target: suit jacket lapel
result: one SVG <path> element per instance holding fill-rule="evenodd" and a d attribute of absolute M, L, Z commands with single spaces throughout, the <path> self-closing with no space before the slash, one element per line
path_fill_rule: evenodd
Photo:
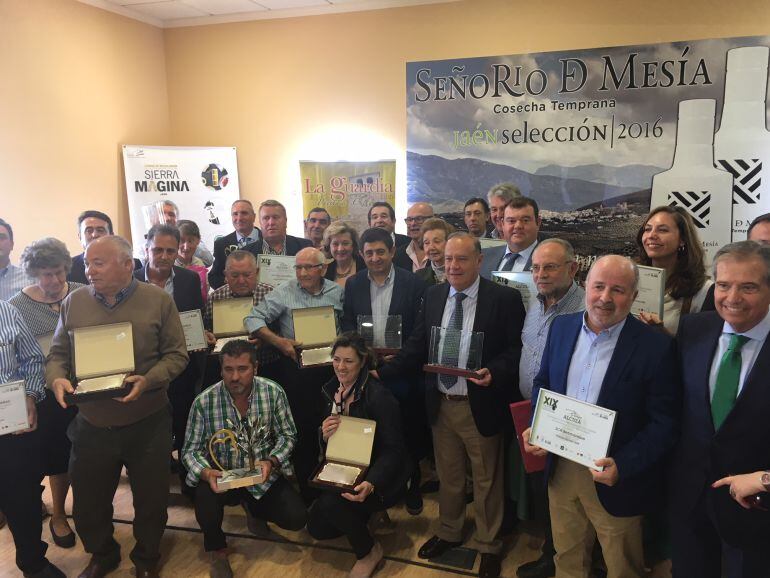
<path fill-rule="evenodd" d="M 487 306 L 483 306 L 483 304 L 491 305 L 490 288 L 491 281 L 480 277 L 473 327 L 473 332 L 479 332 L 484 330 L 484 328 L 494 325 L 489 322 L 489 316 L 492 312 L 494 308 Z"/>
<path fill-rule="evenodd" d="M 718 346 L 718 342 L 725 322 L 718 316 L 714 316 L 714 322 L 709 323 L 701 337 L 695 341 L 684 362 L 690 367 L 691 378 L 688 382 L 694 384 L 696 388 L 701 388 L 700 397 L 702 404 L 700 409 L 711 433 L 715 432 L 711 412 L 711 402 L 709 385 L 711 368 Z M 698 361 L 693 363 L 694 359 Z"/>
<path fill-rule="evenodd" d="M 434 325 L 440 327 L 444 311 L 450 288 L 449 282 L 436 286 L 441 289 L 435 291 L 436 295 L 436 299 L 426 299 L 423 306 L 426 308 L 425 321 L 426 325 L 425 330 L 427 335 L 430 336 L 431 329 Z"/>
<path fill-rule="evenodd" d="M 740 407 L 744 405 L 752 403 L 753 399 L 760 398 L 767 395 L 764 391 L 767 387 L 767 375 L 770 374 L 770 339 L 766 339 L 750 371 L 747 376 L 733 408 L 728 415 L 725 420 L 722 427 L 729 421 L 740 419 Z"/>
<path fill-rule="evenodd" d="M 366 272 L 364 272 L 360 289 L 357 297 L 359 301 L 357 305 L 356 309 L 362 313 L 359 314 L 370 316 L 372 315 L 371 297 L 371 282 Z"/>
<path fill-rule="evenodd" d="M 406 290 L 405 286 L 406 280 L 400 274 L 398 268 L 394 266 L 393 273 L 394 273 L 393 286 L 388 313 L 390 315 L 396 315 L 405 310 L 402 303 L 405 297 Z"/>
<path fill-rule="evenodd" d="M 634 354 L 641 329 L 639 321 L 629 315 L 624 326 L 621 331 L 610 361 L 607 371 L 603 380 L 599 397 L 597 401 L 597 405 L 603 405 L 609 397 L 613 389 L 619 382 L 622 372 Z"/>

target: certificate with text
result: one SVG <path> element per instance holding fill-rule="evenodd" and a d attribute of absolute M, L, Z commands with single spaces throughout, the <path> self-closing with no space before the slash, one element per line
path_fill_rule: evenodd
<path fill-rule="evenodd" d="M 666 281 L 666 273 L 665 269 L 653 267 L 638 265 L 639 274 L 638 293 L 636 298 L 632 305 L 631 313 L 637 317 L 642 310 L 648 313 L 656 313 L 662 322 L 663 318 L 665 289 Z"/>
<path fill-rule="evenodd" d="M 595 465 L 595 460 L 607 457 L 608 450 L 617 412 L 544 389 L 540 389 L 535 407 L 530 438 L 530 443 L 557 455 L 598 471 L 603 469 Z"/>
<path fill-rule="evenodd" d="M 296 274 L 294 270 L 296 259 L 294 256 L 273 255 L 261 254 L 258 256 L 259 274 L 259 282 L 276 287 L 287 281 L 296 279 Z"/>

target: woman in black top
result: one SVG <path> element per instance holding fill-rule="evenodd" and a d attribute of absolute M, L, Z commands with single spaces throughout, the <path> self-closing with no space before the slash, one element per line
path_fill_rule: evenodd
<path fill-rule="evenodd" d="M 411 469 L 405 446 L 398 402 L 389 391 L 368 373 L 374 365 L 374 355 L 360 335 L 351 332 L 338 337 L 332 347 L 332 354 L 335 377 L 323 387 L 328 417 L 321 424 L 320 437 L 323 448 L 336 430 L 343 415 L 376 421 L 375 435 L 369 469 L 364 480 L 350 492 L 340 494 L 332 491 L 324 491 L 310 508 L 307 527 L 310 534 L 317 539 L 330 539 L 345 535 L 350 543 L 358 560 L 351 571 L 351 577 L 369 577 L 379 566 L 383 557 L 382 547 L 372 537 L 367 527 L 367 523 L 372 513 L 384 510 L 399 501 L 405 492 Z"/>

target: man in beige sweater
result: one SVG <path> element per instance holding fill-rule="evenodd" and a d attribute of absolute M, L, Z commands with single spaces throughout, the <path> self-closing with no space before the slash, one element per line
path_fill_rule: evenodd
<path fill-rule="evenodd" d="M 72 442 L 70 469 L 73 492 L 73 515 L 77 531 L 91 559 L 79 578 L 100 578 L 120 565 L 120 547 L 113 537 L 112 502 L 124 465 L 130 479 L 135 511 L 134 530 L 136 545 L 130 555 L 136 569 L 136 577 L 156 577 L 160 542 L 166 522 L 169 480 L 169 457 L 171 450 L 171 421 L 167 391 L 169 382 L 183 371 L 188 361 L 184 336 L 178 312 L 170 295 L 160 288 L 133 280 L 133 263 L 130 244 L 119 236 L 106 236 L 93 241 L 85 251 L 86 273 L 91 285 L 74 291 L 64 301 L 46 367 L 46 382 L 61 405 L 65 408 L 64 394 L 73 392 L 72 346 L 69 331 L 78 328 L 125 322 L 132 322 L 135 372 L 125 379 L 132 389 L 125 397 L 79 403 L 79 413 L 67 432 Z"/>

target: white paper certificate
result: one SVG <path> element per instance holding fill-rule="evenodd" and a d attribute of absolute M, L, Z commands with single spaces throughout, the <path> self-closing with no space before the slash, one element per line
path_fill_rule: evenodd
<path fill-rule="evenodd" d="M 665 269 L 653 267 L 638 265 L 639 273 L 638 295 L 632 305 L 631 313 L 638 316 L 640 311 L 643 310 L 648 313 L 656 313 L 662 322 L 663 319 L 665 287 L 666 283 L 666 278 Z"/>
<path fill-rule="evenodd" d="M 614 426 L 616 412 L 541 388 L 533 415 L 530 443 L 555 454 L 598 471 L 602 469 L 593 464 L 595 460 L 606 457 Z"/>
<path fill-rule="evenodd" d="M 208 345 L 206 341 L 201 313 L 199 309 L 179 313 L 185 337 L 187 351 L 191 351 L 207 349 Z"/>
<path fill-rule="evenodd" d="M 261 254 L 258 258 L 259 274 L 259 282 L 276 287 L 286 281 L 296 279 L 296 274 L 293 267 L 294 267 L 296 260 L 294 256 L 270 255 Z"/>
<path fill-rule="evenodd" d="M 499 284 L 506 286 L 512 287 L 520 292 L 525 309 L 528 310 L 532 301 L 536 299 L 537 295 L 537 288 L 531 272 L 494 271 L 492 273 L 492 279 Z"/>
<path fill-rule="evenodd" d="M 0 435 L 10 434 L 25 429 L 29 427 L 26 404 L 26 393 L 23 381 L 16 381 L 4 384 L 0 384 Z"/>

